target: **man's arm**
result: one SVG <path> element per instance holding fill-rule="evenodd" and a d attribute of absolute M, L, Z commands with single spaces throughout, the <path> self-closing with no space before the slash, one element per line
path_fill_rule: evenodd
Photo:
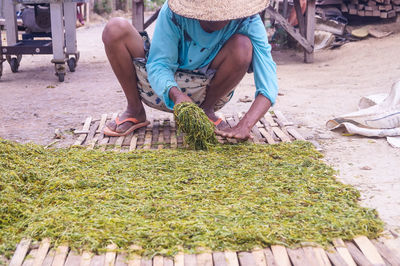
<path fill-rule="evenodd" d="M 168 8 L 167 4 L 164 4 L 158 17 L 148 58 L 146 68 L 148 75 L 148 79 L 152 88 L 169 109 L 173 109 L 174 103 L 170 97 L 170 93 L 171 88 L 179 89 L 175 79 L 174 75 L 178 67 L 178 49 L 180 38 L 180 29 L 172 22 L 172 11 Z"/>
<path fill-rule="evenodd" d="M 245 24 L 239 29 L 238 33 L 248 36 L 252 43 L 253 51 L 252 65 L 254 73 L 254 79 L 256 87 L 256 91 L 255 100 L 248 111 L 238 124 L 234 128 L 221 131 L 216 131 L 217 134 L 227 137 L 233 137 L 239 139 L 246 139 L 250 137 L 250 131 L 260 118 L 263 117 L 268 110 L 275 101 L 277 96 L 278 90 L 276 71 L 276 65 L 272 58 L 270 53 L 271 47 L 268 43 L 267 35 L 263 24 L 259 16 L 253 16 L 243 23 Z"/>
<path fill-rule="evenodd" d="M 255 99 L 247 113 L 244 116 L 235 127 L 224 130 L 216 130 L 216 133 L 224 137 L 233 138 L 244 140 L 250 138 L 250 134 L 251 130 L 256 123 L 262 118 L 271 106 L 270 100 L 261 94 L 258 94 Z"/>
<path fill-rule="evenodd" d="M 174 103 L 175 105 L 184 102 L 193 102 L 191 98 L 182 92 L 181 91 L 181 90 L 176 87 L 172 87 L 169 91 L 169 96 Z"/>

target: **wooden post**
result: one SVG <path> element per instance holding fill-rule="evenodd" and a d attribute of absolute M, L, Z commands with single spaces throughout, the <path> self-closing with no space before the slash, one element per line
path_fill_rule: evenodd
<path fill-rule="evenodd" d="M 77 4 L 74 2 L 64 2 L 64 15 L 65 35 L 66 51 L 67 55 L 72 54 L 76 54 L 77 52 L 76 35 L 76 25 L 77 15 L 76 8 Z"/>
<path fill-rule="evenodd" d="M 132 23 L 135 28 L 140 32 L 144 30 L 144 1 L 142 0 L 132 0 Z"/>
<path fill-rule="evenodd" d="M 294 0 L 294 6 L 296 13 L 298 24 L 300 31 L 301 35 L 303 35 L 303 37 L 306 37 L 306 31 L 305 26 L 304 17 L 301 11 L 301 7 L 300 0 Z"/>
<path fill-rule="evenodd" d="M 313 48 L 314 50 L 314 42 L 315 22 L 315 0 L 309 0 L 307 1 L 306 20 L 306 25 L 305 23 L 306 31 L 306 38 Z M 312 63 L 314 60 L 314 51 L 310 52 L 304 51 L 304 62 L 307 63 Z"/>
<path fill-rule="evenodd" d="M 15 45 L 18 40 L 17 22 L 15 5 L 12 0 L 7 0 L 3 2 L 4 6 L 3 5 L 3 10 L 7 10 L 7 12 L 4 12 L 6 30 L 7 44 L 8 46 L 12 46 Z"/>
<path fill-rule="evenodd" d="M 53 57 L 53 63 L 64 63 L 65 57 L 64 45 L 65 43 L 64 32 L 63 9 L 63 2 L 55 2 L 50 4 L 51 25 L 52 35 Z"/>

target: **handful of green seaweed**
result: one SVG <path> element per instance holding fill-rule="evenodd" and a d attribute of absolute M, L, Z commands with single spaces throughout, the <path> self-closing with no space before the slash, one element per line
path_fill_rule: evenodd
<path fill-rule="evenodd" d="M 214 130 L 214 125 L 208 118 L 202 109 L 197 106 L 195 103 L 184 102 L 179 104 L 175 105 L 174 110 L 174 115 L 178 130 L 185 134 L 185 141 L 189 146 L 191 148 L 197 150 L 208 150 L 210 146 L 212 146 L 218 143 Z"/>
<path fill-rule="evenodd" d="M 152 256 L 156 254 L 173 255 L 182 246 L 185 252 L 194 252 L 202 247 L 215 251 L 230 250 L 242 251 L 274 244 L 282 244 L 290 246 L 304 242 L 314 242 L 325 246 L 337 236 L 347 241 L 358 235 L 364 235 L 370 238 L 376 237 L 383 227 L 375 210 L 361 207 L 357 202 L 359 194 L 355 188 L 338 182 L 335 178 L 333 169 L 320 160 L 321 156 L 309 142 L 284 143 L 277 145 L 218 145 L 211 147 L 208 152 L 180 149 L 142 150 L 126 153 L 91 151 L 76 148 L 64 149 L 46 149 L 37 145 L 22 145 L 0 139 L 0 253 L 9 256 L 21 238 L 28 237 L 37 240 L 47 237 L 52 239 L 55 245 L 66 243 L 73 249 L 101 251 L 112 241 L 122 250 L 128 250 L 132 243 L 142 247 L 144 255 Z"/>

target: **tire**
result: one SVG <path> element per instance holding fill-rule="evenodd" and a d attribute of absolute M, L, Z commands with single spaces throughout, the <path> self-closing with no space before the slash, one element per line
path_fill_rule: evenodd
<path fill-rule="evenodd" d="M 11 71 L 14 73 L 18 72 L 19 67 L 19 63 L 17 58 L 11 58 L 10 63 Z"/>
<path fill-rule="evenodd" d="M 64 82 L 65 77 L 65 73 L 58 73 L 57 76 L 58 74 L 58 78 L 59 82 Z"/>
<path fill-rule="evenodd" d="M 76 67 L 77 63 L 75 58 L 71 57 L 73 58 L 71 58 L 67 60 L 67 64 L 69 68 L 70 72 L 75 72 Z"/>

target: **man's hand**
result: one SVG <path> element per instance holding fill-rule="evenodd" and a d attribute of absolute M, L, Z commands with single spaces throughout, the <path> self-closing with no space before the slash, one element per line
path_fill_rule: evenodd
<path fill-rule="evenodd" d="M 172 100 L 175 103 L 173 104 L 178 104 L 184 102 L 193 102 L 191 98 L 183 93 L 176 87 L 172 87 L 169 92 L 169 95 Z"/>
<path fill-rule="evenodd" d="M 228 138 L 234 138 L 239 140 L 240 141 L 244 141 L 252 137 L 250 134 L 251 129 L 248 128 L 244 126 L 240 126 L 240 122 L 239 124 L 232 128 L 229 128 L 221 130 L 216 129 L 215 132 L 218 135 Z"/>
<path fill-rule="evenodd" d="M 230 138 L 234 138 L 242 141 L 252 137 L 250 135 L 251 130 L 260 118 L 263 117 L 270 107 L 272 102 L 264 96 L 259 94 L 256 98 L 249 110 L 239 122 L 237 125 L 232 128 L 229 128 L 215 131 L 216 134 L 225 137 Z"/>

